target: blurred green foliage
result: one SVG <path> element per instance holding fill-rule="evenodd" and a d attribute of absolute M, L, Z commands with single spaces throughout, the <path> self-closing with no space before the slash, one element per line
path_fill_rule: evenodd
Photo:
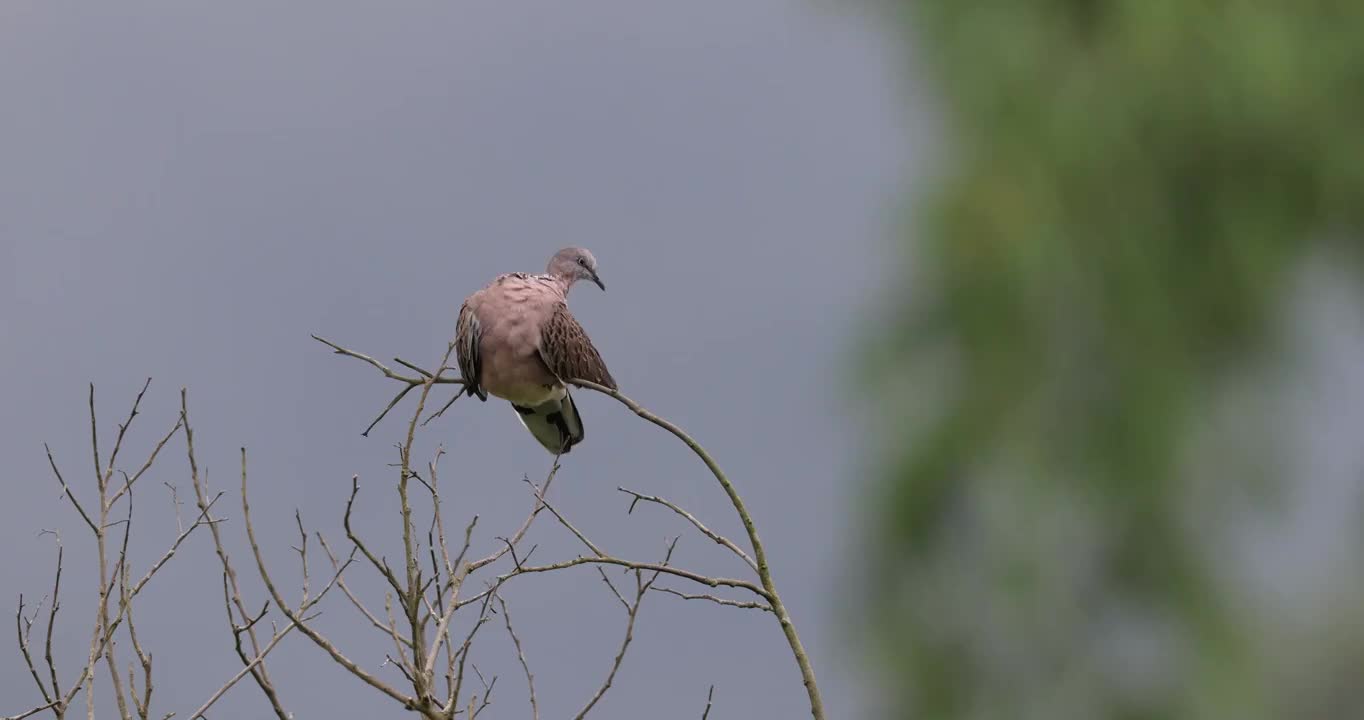
<path fill-rule="evenodd" d="M 917 0 L 888 7 L 908 48 L 906 63 L 932 87 L 946 144 L 933 193 L 916 199 L 914 223 L 904 231 L 905 262 L 914 281 L 900 291 L 894 322 L 873 341 L 877 395 L 887 419 L 885 482 L 875 507 L 882 521 L 872 542 L 878 583 L 873 619 L 895 717 L 923 718 L 1140 718 L 1268 716 L 1275 704 L 1250 645 L 1253 633 L 1200 550 L 1180 464 L 1192 421 L 1223 379 L 1257 358 L 1299 262 L 1314 249 L 1332 245 L 1353 261 L 1364 224 L 1364 2 L 1249 0 Z"/>

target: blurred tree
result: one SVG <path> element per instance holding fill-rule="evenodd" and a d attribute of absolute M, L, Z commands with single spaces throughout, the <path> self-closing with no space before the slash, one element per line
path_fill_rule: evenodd
<path fill-rule="evenodd" d="M 1204 514 L 1224 489 L 1213 483 L 1199 505 L 1191 496 L 1189 446 L 1228 382 L 1262 358 L 1295 271 L 1314 249 L 1355 261 L 1364 221 L 1364 2 L 1244 0 L 920 0 L 887 7 L 914 52 L 912 64 L 935 90 L 947 147 L 933 195 L 920 199 L 903 255 L 913 281 L 897 291 L 895 320 L 872 341 L 878 402 L 889 420 L 874 561 L 880 584 L 873 620 L 894 715 L 915 718 L 1138 718 L 1275 716 L 1283 707 L 1254 630 L 1201 538 Z"/>

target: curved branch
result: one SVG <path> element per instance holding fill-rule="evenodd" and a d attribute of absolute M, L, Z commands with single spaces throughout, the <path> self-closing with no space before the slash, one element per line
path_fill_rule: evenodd
<path fill-rule="evenodd" d="M 723 488 L 739 516 L 748 535 L 757 565 L 756 569 L 765 592 L 764 596 L 771 604 L 772 612 L 776 615 L 799 667 L 810 703 L 812 716 L 817 720 L 824 720 L 824 712 L 812 665 L 795 628 L 773 582 L 765 550 L 751 516 L 734 486 L 713 458 L 697 441 L 676 425 L 645 409 L 633 400 L 618 391 L 589 381 L 573 379 L 572 384 L 599 392 L 615 399 L 643 419 L 666 430 L 684 443 L 700 458 Z"/>

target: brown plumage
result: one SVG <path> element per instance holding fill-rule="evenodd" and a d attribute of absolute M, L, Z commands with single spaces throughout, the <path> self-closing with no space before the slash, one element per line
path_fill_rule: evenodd
<path fill-rule="evenodd" d="M 618 389 L 604 362 L 582 327 L 569 311 L 565 302 L 558 302 L 541 329 L 540 355 L 547 366 L 560 380 L 585 380 L 614 389 Z"/>
<path fill-rule="evenodd" d="M 465 392 L 486 401 L 489 394 L 510 401 L 522 422 L 543 446 L 552 453 L 567 452 L 584 438 L 583 426 L 566 381 L 578 378 L 616 389 L 616 383 L 584 330 L 568 310 L 566 300 L 570 288 L 579 279 L 588 279 L 605 289 L 596 271 L 596 261 L 588 251 L 578 248 L 565 248 L 554 256 L 545 275 L 518 273 L 503 274 L 465 300 L 457 321 L 456 358 L 466 383 Z"/>

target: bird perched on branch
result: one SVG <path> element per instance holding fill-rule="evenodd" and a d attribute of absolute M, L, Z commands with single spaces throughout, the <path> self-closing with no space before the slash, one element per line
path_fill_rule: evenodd
<path fill-rule="evenodd" d="M 576 281 L 587 280 L 604 290 L 593 255 L 584 248 L 570 247 L 558 251 L 550 260 L 545 274 L 506 273 L 465 299 L 457 321 L 456 358 L 465 383 L 464 392 L 486 402 L 488 394 L 510 401 L 522 423 L 540 443 L 553 454 L 567 453 L 584 438 L 584 428 L 567 383 L 570 379 L 585 380 L 616 390 L 617 386 L 596 349 L 567 306 L 567 295 Z"/>

